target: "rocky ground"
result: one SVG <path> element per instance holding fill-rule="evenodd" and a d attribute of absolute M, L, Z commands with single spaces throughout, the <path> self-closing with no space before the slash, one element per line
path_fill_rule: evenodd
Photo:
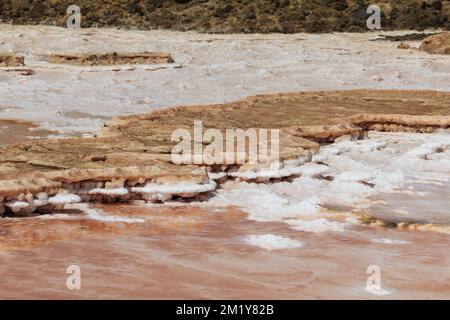
<path fill-rule="evenodd" d="M 215 0 L 142 0 L 124 1 L 112 0 L 108 1 L 94 0 L 57 0 L 2 0 L 0 4 L 0 21 L 24 24 L 51 24 L 64 26 L 66 21 L 66 11 L 69 5 L 75 4 L 81 7 L 83 27 L 113 26 L 146 29 L 154 29 L 158 28 L 184 31 L 191 30 L 216 33 L 259 32 L 263 33 L 274 32 L 292 33 L 299 32 L 324 32 L 339 31 L 362 32 L 367 31 L 366 22 L 368 15 L 366 11 L 368 5 L 376 3 L 382 8 L 383 14 L 382 26 L 384 30 L 437 28 L 450 29 L 450 0 L 383 0 L 379 1 L 365 0 L 255 0 L 237 1 Z"/>

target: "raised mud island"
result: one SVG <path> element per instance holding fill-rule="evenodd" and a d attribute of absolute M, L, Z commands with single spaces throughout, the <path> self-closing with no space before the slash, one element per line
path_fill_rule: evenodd
<path fill-rule="evenodd" d="M 218 184 L 227 179 L 237 179 L 265 182 L 287 178 L 300 174 L 298 168 L 311 160 L 312 155 L 318 151 L 321 144 L 331 143 L 338 139 L 363 139 L 367 130 L 398 132 L 420 132 L 427 133 L 450 127 L 450 93 L 427 91 L 399 91 L 354 90 L 350 91 L 313 92 L 260 95 L 230 103 L 210 106 L 194 106 L 176 107 L 143 115 L 118 118 L 104 128 L 99 137 L 49 140 L 6 146 L 0 149 L 0 213 L 9 215 L 18 214 L 45 213 L 69 203 L 98 201 L 109 202 L 139 199 L 154 202 L 163 202 L 173 198 L 182 199 L 197 198 L 215 190 Z M 270 163 L 233 165 L 177 165 L 171 162 L 171 151 L 175 144 L 171 139 L 173 131 L 180 128 L 192 130 L 194 119 L 201 120 L 205 129 L 250 128 L 280 129 L 280 161 L 275 169 Z"/>
<path fill-rule="evenodd" d="M 20 55 L 11 53 L 0 53 L 0 67 L 16 67 L 23 66 L 25 65 L 24 61 L 24 57 Z"/>
<path fill-rule="evenodd" d="M 55 53 L 50 55 L 48 59 L 49 63 L 60 64 L 67 64 L 83 66 L 111 65 L 130 64 L 161 64 L 174 63 L 173 59 L 169 53 L 153 52 L 129 53 L 111 52 L 113 53 L 101 52 L 93 52 L 91 53 Z"/>

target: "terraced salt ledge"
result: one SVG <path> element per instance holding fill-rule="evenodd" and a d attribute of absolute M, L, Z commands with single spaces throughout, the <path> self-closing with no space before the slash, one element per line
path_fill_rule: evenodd
<path fill-rule="evenodd" d="M 335 172 L 326 161 L 329 147 L 323 146 L 336 140 L 339 154 L 350 152 L 354 147 L 352 140 L 367 138 L 367 131 L 395 131 L 408 132 L 405 139 L 398 140 L 402 145 L 416 139 L 414 133 L 419 132 L 431 137 L 434 131 L 448 127 L 448 97 L 446 93 L 408 91 L 388 92 L 365 91 L 351 93 L 347 91 L 290 95 L 275 95 L 241 100 L 235 103 L 245 111 L 232 113 L 233 104 L 224 107 L 210 105 L 176 110 L 175 120 L 163 112 L 120 120 L 106 128 L 100 140 L 90 139 L 40 142 L 0 152 L 0 177 L 21 177 L 18 181 L 2 180 L 3 210 L 9 214 L 29 214 L 60 209 L 64 203 L 130 201 L 137 199 L 153 202 L 182 201 L 202 199 L 215 203 L 228 183 L 247 183 L 250 190 L 255 182 L 261 190 L 269 182 L 274 187 L 310 177 L 312 181 L 330 184 L 330 193 L 341 191 L 342 199 L 333 204 L 356 206 L 363 212 L 373 204 L 371 197 L 384 191 L 417 194 L 415 190 L 402 189 L 432 180 L 389 174 L 386 178 L 401 189 L 383 188 L 382 170 L 374 172 L 358 166 L 347 172 Z M 0 117 L 7 119 L 18 118 L 28 120 L 53 131 L 55 137 L 95 131 L 105 123 L 105 119 L 121 115 L 142 113 L 163 107 L 193 103 L 218 103 L 268 91 L 342 90 L 355 88 L 433 90 L 448 91 L 450 63 L 447 56 L 429 54 L 415 50 L 421 43 L 414 41 L 407 42 L 413 49 L 399 50 L 397 42 L 371 41 L 381 35 L 401 35 L 409 32 L 380 32 L 363 34 L 295 35 L 208 35 L 160 31 L 130 31 L 107 29 L 82 29 L 79 33 L 52 27 L 2 26 L 2 42 L 0 51 L 24 56 L 25 67 L 13 67 L 10 72 L 0 72 Z M 275 168 L 269 164 L 202 168 L 198 166 L 179 167 L 171 164 L 168 155 L 172 146 L 164 142 L 175 127 L 192 127 L 192 119 L 206 119 L 208 127 L 224 128 L 227 123 L 237 127 L 249 128 L 282 127 L 282 164 Z M 152 65 L 122 65 L 102 66 L 55 64 L 46 61 L 52 54 L 66 52 L 68 56 L 85 55 L 89 52 L 171 52 L 176 63 Z M 328 216 L 318 216 L 306 224 L 292 219 L 286 223 L 299 230 L 344 230 L 352 220 L 327 221 Z M 432 167 L 436 165 L 445 172 L 445 163 L 435 157 L 446 154 L 446 147 L 421 143 L 420 137 L 414 157 L 424 155 L 424 165 Z M 312 197 L 299 204 L 297 209 L 302 212 L 319 212 L 329 204 L 326 199 Z M 389 141 L 368 138 L 362 144 L 372 152 L 384 150 Z M 248 106 L 265 105 L 272 110 L 249 112 Z M 322 124 L 324 109 L 331 114 L 329 124 Z M 277 118 L 277 124 L 264 121 L 269 115 Z M 332 188 L 338 182 L 346 188 L 337 191 Z M 203 108 L 212 108 L 211 113 L 204 118 Z M 316 110 L 312 113 L 301 113 L 311 107 Z M 74 150 L 71 145 L 80 143 L 80 150 Z M 250 219 L 257 219 L 249 208 Z M 445 135 L 438 134 L 439 139 L 446 139 Z M 299 112 L 291 111 L 300 106 Z"/>
<path fill-rule="evenodd" d="M 324 192 L 329 195 L 342 195 L 342 199 L 333 205 L 363 205 L 369 196 L 385 191 L 391 192 L 406 183 L 411 172 L 402 172 L 406 166 L 399 163 L 393 172 L 385 173 L 382 168 L 368 170 L 364 167 L 366 160 L 359 164 L 353 159 L 347 159 L 349 170 L 334 170 L 329 160 L 337 157 L 338 165 L 346 152 L 372 153 L 385 148 L 392 142 L 388 139 L 363 140 L 369 131 L 406 132 L 412 134 L 425 133 L 423 143 L 408 151 L 400 161 L 413 164 L 416 171 L 419 164 L 428 168 L 423 174 L 433 175 L 433 165 L 438 169 L 435 175 L 446 175 L 449 136 L 445 132 L 430 134 L 450 127 L 449 94 L 437 92 L 356 90 L 331 92 L 303 92 L 295 94 L 280 94 L 252 97 L 229 104 L 210 106 L 177 107 L 144 115 L 117 119 L 105 128 L 101 137 L 93 138 L 50 140 L 0 148 L 0 192 L 3 213 L 25 215 L 33 213 L 43 213 L 62 208 L 64 204 L 82 202 L 108 202 L 142 200 L 153 202 L 202 198 L 206 200 L 228 180 L 276 184 L 286 179 L 308 179 L 308 191 L 317 181 L 327 184 L 331 189 Z M 201 119 L 206 127 L 225 129 L 230 125 L 245 129 L 254 126 L 280 129 L 280 161 L 276 168 L 271 163 L 232 165 L 174 165 L 169 154 L 175 144 L 170 141 L 171 132 L 181 127 L 189 130 L 192 119 Z M 316 218 L 307 225 L 291 219 L 286 221 L 298 230 L 312 230 L 319 226 L 324 230 L 341 230 L 346 224 Z M 315 195 L 288 210 L 289 214 L 315 212 L 326 203 Z M 398 148 L 410 143 L 407 138 L 398 140 L 393 144 Z M 250 214 L 250 219 L 265 220 Z M 271 204 L 278 205 L 276 200 L 271 199 Z M 336 143 L 321 148 L 321 144 L 327 144 Z M 387 113 L 375 114 L 374 110 Z M 270 212 L 281 212 L 277 209 Z"/>

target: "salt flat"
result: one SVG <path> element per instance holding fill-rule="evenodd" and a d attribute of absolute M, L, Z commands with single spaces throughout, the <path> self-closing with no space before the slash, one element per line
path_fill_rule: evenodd
<path fill-rule="evenodd" d="M 360 88 L 383 89 L 428 89 L 448 91 L 450 80 L 450 60 L 448 56 L 432 55 L 414 50 L 397 50 L 398 42 L 380 41 L 370 41 L 381 35 L 399 35 L 411 32 L 372 32 L 361 34 L 344 33 L 322 34 L 213 35 L 164 31 L 130 31 L 111 29 L 83 29 L 76 31 L 46 26 L 20 26 L 0 25 L 0 52 L 19 52 L 25 55 L 26 65 L 36 71 L 33 76 L 25 76 L 12 72 L 0 72 L 0 106 L 12 106 L 18 109 L 0 109 L 0 119 L 21 119 L 37 123 L 45 129 L 55 131 L 55 135 L 95 132 L 109 117 L 146 112 L 154 109 L 176 105 L 221 103 L 260 93 L 319 90 L 335 90 Z M 161 66 L 131 66 L 119 68 L 80 67 L 48 65 L 45 56 L 52 53 L 65 52 L 88 52 L 92 51 L 113 52 L 139 52 L 146 51 L 171 52 L 176 64 Z M 418 47 L 420 42 L 411 42 L 412 47 Z"/>
<path fill-rule="evenodd" d="M 137 201 L 126 204 L 73 204 L 49 214 L 18 218 L 9 216 L 0 219 L 0 273 L 7 274 L 0 288 L 0 298 L 231 298 L 378 299 L 365 289 L 368 267 L 375 264 L 381 268 L 384 294 L 390 299 L 410 299 L 449 298 L 449 241 L 450 140 L 448 129 L 430 133 L 370 132 L 365 140 L 348 139 L 318 148 L 310 161 L 297 166 L 298 175 L 289 180 L 262 183 L 229 179 L 207 201 L 152 203 Z M 362 34 L 216 35 L 162 31 L 129 31 L 109 29 L 84 29 L 74 32 L 55 27 L 0 25 L 0 52 L 24 53 L 26 66 L 35 72 L 29 76 L 0 67 L 0 145 L 49 136 L 60 137 L 95 133 L 112 117 L 139 114 L 176 105 L 221 103 L 260 93 L 356 89 L 401 89 L 450 91 L 450 56 L 425 54 L 413 49 L 399 50 L 396 42 L 370 41 L 381 35 L 401 35 L 409 32 L 378 32 Z M 215 126 L 226 125 L 225 118 L 247 128 L 256 123 L 278 126 L 277 119 L 299 126 L 343 112 L 350 104 L 356 111 L 430 115 L 436 119 L 449 111 L 445 93 L 407 92 L 312 93 L 310 104 L 301 104 L 310 116 L 296 119 L 296 100 L 275 98 L 273 119 L 265 113 L 258 118 L 241 111 L 223 113 L 220 118 L 209 112 Z M 70 154 L 81 140 L 87 148 L 78 153 L 85 157 L 93 150 L 93 139 L 26 144 L 35 148 L 7 147 L 2 149 L 9 176 L 16 177 L 31 169 L 39 174 L 57 168 L 74 167 L 73 162 L 81 159 L 91 166 L 100 167 L 103 161 L 79 158 Z M 171 52 L 174 64 L 94 67 L 49 64 L 45 56 L 60 52 L 89 52 L 93 51 L 114 52 Z M 198 117 L 209 116 L 197 108 L 179 110 L 179 117 L 165 117 L 151 137 L 159 143 L 150 145 L 158 152 L 166 153 L 161 147 L 170 124 L 191 125 L 192 109 Z M 68 291 L 65 286 L 67 265 L 79 264 L 83 274 L 83 291 Z M 154 120 L 150 117 L 117 128 L 135 138 L 137 132 L 144 132 Z M 147 157 L 127 156 L 117 163 L 141 161 L 143 166 L 150 165 Z M 54 150 L 45 163 L 39 158 L 49 150 Z M 410 42 L 413 48 L 419 47 L 419 42 Z M 48 162 L 58 162 L 58 166 L 48 166 Z M 119 140 L 112 137 L 111 147 Z M 132 142 L 120 146 L 128 149 Z M 22 137 L 15 142 L 15 133 Z"/>

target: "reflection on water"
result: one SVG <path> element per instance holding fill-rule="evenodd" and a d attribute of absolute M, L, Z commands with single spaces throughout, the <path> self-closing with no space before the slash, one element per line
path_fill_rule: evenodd
<path fill-rule="evenodd" d="M 215 208 L 203 208 L 192 205 L 179 206 L 136 203 L 132 205 L 108 205 L 80 206 L 79 210 L 48 216 L 20 219 L 0 219 L 0 274 L 5 275 L 0 286 L 0 298 L 74 298 L 201 299 L 256 299 L 379 298 L 364 290 L 367 278 L 366 270 L 369 265 L 379 265 L 382 271 L 383 286 L 391 293 L 386 298 L 447 298 L 450 294 L 450 278 L 448 249 L 450 239 L 448 235 L 431 232 L 414 232 L 354 225 L 343 232 L 318 233 L 294 230 L 284 223 L 249 221 L 246 214 L 232 207 Z M 82 290 L 69 291 L 66 287 L 66 268 L 73 263 L 81 267 Z"/>
<path fill-rule="evenodd" d="M 398 223 L 402 222 L 426 224 L 430 223 L 450 226 L 450 182 L 442 182 L 444 183 L 426 184 L 420 184 L 418 183 L 410 185 L 405 189 L 415 190 L 410 194 L 404 192 L 400 193 L 383 193 L 378 195 L 373 199 L 378 200 L 369 210 L 372 215 L 377 218 L 389 222 Z"/>

